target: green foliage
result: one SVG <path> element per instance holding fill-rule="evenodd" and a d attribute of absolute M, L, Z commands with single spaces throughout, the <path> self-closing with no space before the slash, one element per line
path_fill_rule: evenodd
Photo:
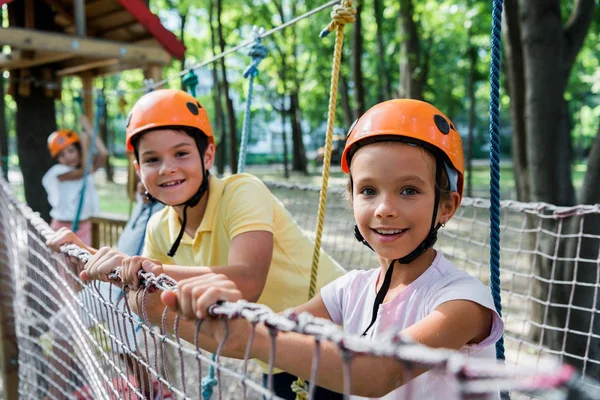
<path fill-rule="evenodd" d="M 469 45 L 477 49 L 475 93 L 475 156 L 486 157 L 489 92 L 488 70 L 491 17 L 491 2 L 487 0 L 415 0 L 413 17 L 418 26 L 421 56 L 419 62 L 426 75 L 424 97 L 452 117 L 462 134 L 466 135 L 469 102 L 467 92 L 470 63 L 468 56 Z M 263 42 L 270 52 L 260 65 L 254 93 L 252 144 L 273 135 L 280 137 L 279 122 L 282 97 L 298 90 L 304 134 L 320 142 L 327 116 L 331 74 L 331 65 L 335 35 L 320 39 L 319 32 L 330 21 L 329 10 L 324 10 L 266 38 Z M 584 156 L 597 132 L 600 115 L 600 66 L 597 56 L 600 52 L 600 8 L 596 6 L 596 14 L 587 38 L 571 73 L 566 95 L 572 116 L 573 136 L 577 155 Z M 381 0 L 383 19 L 381 26 L 377 26 L 373 10 L 374 0 L 364 0 L 362 11 L 362 64 L 367 108 L 377 103 L 380 65 L 384 66 L 391 84 L 393 96 L 397 94 L 400 79 L 399 54 L 400 41 L 398 17 L 399 1 Z M 222 27 L 228 49 L 252 38 L 252 27 L 256 25 L 269 30 L 322 4 L 322 0 L 221 0 L 223 6 Z M 188 0 L 151 0 L 151 9 L 158 14 L 163 24 L 179 37 L 183 16 L 185 20 L 186 60 L 188 64 L 197 64 L 212 57 L 208 7 L 214 0 L 199 2 Z M 124 113 L 120 110 L 117 90 L 125 91 L 128 110 L 141 94 L 143 75 L 140 70 L 132 70 L 97 81 L 97 88 L 105 85 L 109 125 L 115 139 L 114 151 L 121 152 L 124 144 Z M 238 132 L 241 132 L 248 82 L 241 76 L 250 61 L 247 47 L 226 57 L 227 73 L 237 115 Z M 82 87 L 78 78 L 63 79 L 63 95 L 57 106 L 57 121 L 60 126 L 75 128 L 77 111 L 74 107 L 73 96 Z M 199 100 L 214 116 L 213 87 L 210 65 L 197 70 L 200 80 L 198 95 Z M 350 25 L 345 28 L 345 43 L 341 73 L 348 81 L 350 107 L 356 109 L 350 64 L 352 49 L 351 35 L 355 27 Z M 501 125 L 507 132 L 502 141 L 504 156 L 510 152 L 510 119 L 508 94 L 501 88 Z M 7 119 L 10 135 L 14 136 L 14 101 L 6 95 Z M 173 77 L 183 69 L 180 61 L 174 61 L 163 70 L 163 77 Z M 339 97 L 336 112 L 336 128 L 346 129 L 343 109 Z M 379 58 L 376 39 L 378 30 L 383 38 L 385 55 Z M 572 1 L 563 1 L 563 19 L 567 19 L 572 8 Z M 167 87 L 181 88 L 180 78 L 168 82 Z"/>

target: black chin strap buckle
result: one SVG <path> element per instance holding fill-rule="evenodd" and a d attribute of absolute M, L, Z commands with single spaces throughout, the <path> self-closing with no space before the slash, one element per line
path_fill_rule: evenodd
<path fill-rule="evenodd" d="M 152 202 L 156 201 L 156 199 L 146 190 L 144 193 L 145 198 L 149 201 Z"/>
<path fill-rule="evenodd" d="M 354 235 L 357 241 L 361 243 L 366 246 L 373 251 L 375 251 L 374 250 L 364 238 L 360 232 L 356 224 L 355 223 L 354 230 Z"/>

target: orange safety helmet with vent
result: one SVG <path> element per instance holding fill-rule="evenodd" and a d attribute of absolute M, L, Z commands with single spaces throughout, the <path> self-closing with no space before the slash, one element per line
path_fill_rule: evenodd
<path fill-rule="evenodd" d="M 435 107 L 425 102 L 411 99 L 395 99 L 375 105 L 356 121 L 350 130 L 342 157 L 341 166 L 344 172 L 350 174 L 351 159 L 359 148 L 377 142 L 398 141 L 423 147 L 434 155 L 436 162 L 436 180 L 434 205 L 429 233 L 413 251 L 391 262 L 375 300 L 371 322 L 363 333 L 364 337 L 377 319 L 377 311 L 389 289 L 395 263 L 409 264 L 418 258 L 434 245 L 437 239 L 437 232 L 442 225 L 436 220 L 441 195 L 438 185 L 444 168 L 447 174 L 451 192 L 457 192 L 462 199 L 464 175 L 464 163 L 461 137 L 450 119 Z M 372 249 L 355 224 L 354 235 L 358 241 Z"/>
<path fill-rule="evenodd" d="M 443 156 L 445 162 L 450 164 L 458 175 L 456 181 L 456 190 L 462 199 L 464 180 L 464 158 L 461 137 L 451 120 L 431 104 L 421 101 L 409 99 L 394 99 L 377 104 L 366 112 L 350 129 L 341 161 L 342 170 L 348 174 L 351 159 L 355 152 L 361 147 L 367 144 L 379 141 L 400 141 L 417 143 L 439 155 Z M 450 176 L 452 172 L 446 168 Z"/>
<path fill-rule="evenodd" d="M 148 93 L 141 97 L 135 104 L 127 118 L 126 127 L 126 147 L 128 151 L 134 151 L 131 141 L 133 137 L 149 130 L 170 127 L 186 127 L 197 128 L 208 137 L 209 143 L 215 144 L 213 131 L 205 108 L 192 96 L 185 91 L 173 89 L 159 89 Z"/>
<path fill-rule="evenodd" d="M 66 129 L 62 129 L 52 133 L 48 138 L 47 145 L 52 158 L 56 158 L 60 153 L 62 151 L 69 146 L 80 142 L 79 136 L 73 131 Z"/>

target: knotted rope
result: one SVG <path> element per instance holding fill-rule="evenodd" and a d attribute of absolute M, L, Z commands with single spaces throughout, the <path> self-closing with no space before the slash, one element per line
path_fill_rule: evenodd
<path fill-rule="evenodd" d="M 336 30 L 336 35 L 332 65 L 332 70 L 327 123 L 325 150 L 322 177 L 322 182 L 319 199 L 315 240 L 315 245 L 313 255 L 308 299 L 310 299 L 315 296 L 318 273 L 321 243 L 326 208 L 328 183 L 329 179 L 331 160 L 331 155 L 333 144 L 333 133 L 335 122 L 335 115 L 337 99 L 339 73 L 342 54 L 344 32 L 344 28 L 347 23 L 353 23 L 355 20 L 356 9 L 352 7 L 352 0 L 343 0 L 341 4 L 333 7 L 331 14 L 331 21 L 326 28 L 321 31 L 320 37 L 326 37 L 331 31 Z M 307 384 L 303 379 L 299 378 L 292 386 L 292 390 L 296 393 L 296 400 L 307 400 L 309 395 Z"/>
<path fill-rule="evenodd" d="M 262 44 L 260 34 L 262 34 L 263 30 L 255 30 L 255 42 L 250 49 L 249 54 L 253 60 L 243 73 L 244 78 L 249 78 L 249 83 L 246 104 L 245 114 L 243 124 L 240 150 L 237 169 L 239 173 L 244 172 L 246 157 L 248 140 L 251 133 L 251 127 L 250 120 L 253 95 L 254 78 L 258 75 L 258 64 L 267 56 L 268 52 L 267 48 Z"/>

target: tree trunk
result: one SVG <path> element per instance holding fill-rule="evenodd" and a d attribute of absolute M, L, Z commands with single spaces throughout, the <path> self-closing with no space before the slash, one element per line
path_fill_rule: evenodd
<path fill-rule="evenodd" d="M 297 91 L 294 91 L 290 96 L 290 115 L 292 130 L 293 154 L 292 167 L 294 171 L 298 171 L 308 175 L 306 154 L 302 138 L 301 113 L 299 106 L 299 95 Z"/>
<path fill-rule="evenodd" d="M 229 157 L 231 172 L 233 174 L 237 173 L 237 130 L 235 113 L 232 100 L 229 93 L 229 85 L 226 73 L 225 59 L 221 58 L 220 63 L 223 82 L 223 90 L 225 97 L 227 112 L 227 120 L 228 124 L 227 128 L 229 133 L 229 141 L 230 157 Z M 222 53 L 225 49 L 226 44 L 224 38 L 221 20 L 222 10 L 222 0 L 216 0 L 217 14 L 217 28 L 220 50 Z"/>
<path fill-rule="evenodd" d="M 20 93 L 17 89 L 13 97 L 17 106 L 16 119 L 17 151 L 24 180 L 24 188 L 26 201 L 33 210 L 39 212 L 41 217 L 48 221 L 50 208 L 45 191 L 41 183 L 42 177 L 53 163 L 47 149 L 47 137 L 56 127 L 54 98 L 46 96 L 45 87 L 29 84 L 29 93 Z M 34 26 L 36 30 L 57 31 L 53 11 L 45 1 L 35 0 Z M 8 4 L 9 19 L 11 26 L 20 27 L 25 27 L 25 1 L 17 1 Z M 44 76 L 43 68 L 29 68 L 29 77 L 35 80 L 48 80 Z M 22 76 L 23 70 L 12 71 L 12 75 L 18 78 Z"/>
<path fill-rule="evenodd" d="M 23 175 L 26 202 L 33 210 L 39 212 L 42 218 L 49 222 L 50 218 L 50 206 L 47 199 L 47 195 L 41 183 L 43 175 L 54 163 L 47 150 L 47 136 L 56 129 L 54 98 L 45 96 L 43 86 L 30 85 L 30 95 L 23 96 L 16 91 L 14 97 L 17 107 L 16 116 L 17 150 L 20 162 L 20 168 Z M 31 76 L 37 79 L 42 80 L 41 68 L 31 69 Z M 32 162 L 26 160 L 37 160 Z"/>
<path fill-rule="evenodd" d="M 472 181 L 473 173 L 472 169 L 473 149 L 474 143 L 475 107 L 476 101 L 475 92 L 475 88 L 477 69 L 477 48 L 470 43 L 468 50 L 468 56 L 470 63 L 470 67 L 467 92 L 469 101 L 468 120 L 468 136 L 466 160 L 467 166 L 467 175 L 466 190 L 467 196 L 471 197 L 473 196 L 472 189 Z M 471 30 L 469 28 L 469 34 L 471 34 Z"/>
<path fill-rule="evenodd" d="M 599 125 L 597 134 L 589 154 L 586 174 L 585 175 L 580 198 L 580 204 L 593 204 L 600 203 L 600 185 L 597 183 L 600 182 L 600 123 Z"/>
<path fill-rule="evenodd" d="M 376 33 L 377 53 L 379 58 L 377 63 L 378 75 L 378 83 L 377 98 L 378 102 L 391 99 L 391 87 L 388 75 L 386 62 L 387 58 L 383 38 L 383 10 L 381 2 L 383 0 L 374 0 L 373 5 L 375 22 L 376 24 Z"/>
<path fill-rule="evenodd" d="M 346 130 L 349 130 L 352 124 L 356 118 L 350 104 L 348 81 L 343 73 L 341 75 L 341 82 L 340 90 L 342 107 L 343 111 Z"/>
<path fill-rule="evenodd" d="M 5 93 L 4 86 L 5 80 L 2 74 L 0 72 L 0 168 L 2 172 L 4 178 L 8 183 L 8 158 L 9 154 L 8 143 L 8 131 L 6 123 L 5 108 L 5 103 L 4 99 Z"/>
<path fill-rule="evenodd" d="M 226 156 L 226 150 L 227 136 L 225 130 L 225 117 L 223 112 L 221 92 L 222 87 L 218 72 L 217 64 L 213 64 L 211 67 L 213 82 L 213 97 L 215 108 L 215 122 L 217 135 L 216 140 L 217 145 L 216 160 L 217 172 L 219 175 L 223 175 L 225 170 Z M 215 2 L 211 1 L 208 8 L 211 39 L 211 48 L 214 56 L 216 53 L 216 36 L 213 22 L 214 18 L 213 8 Z"/>
<path fill-rule="evenodd" d="M 531 202 L 531 191 L 529 177 L 527 150 L 527 136 L 525 128 L 525 90 L 526 84 L 524 76 L 523 55 L 522 50 L 518 0 L 505 0 L 505 10 L 503 18 L 503 28 L 505 40 L 504 45 L 508 68 L 507 69 L 509 93 L 512 128 L 512 142 L 513 164 L 517 196 L 518 201 Z"/>
<path fill-rule="evenodd" d="M 564 92 L 572 65 L 590 26 L 594 5 L 594 0 L 581 0 L 577 2 L 567 26 L 563 28 L 560 0 L 521 0 L 516 11 L 514 2 L 507 2 L 506 30 L 508 34 L 511 89 L 511 101 L 517 104 L 519 98 L 515 88 L 524 87 L 523 107 L 520 112 L 524 117 L 523 129 L 531 200 L 566 206 L 574 204 L 575 198 L 570 169 L 570 129 Z M 531 319 L 553 329 L 544 329 L 543 344 L 554 350 L 562 351 L 564 343 L 569 353 L 584 357 L 588 337 L 563 330 L 566 328 L 590 332 L 589 313 L 576 311 L 572 306 L 580 304 L 584 307 L 591 308 L 589 293 L 585 286 L 577 285 L 570 287 L 556 282 L 572 280 L 576 266 L 571 262 L 562 260 L 574 260 L 589 251 L 592 259 L 597 260 L 598 250 L 584 248 L 586 240 L 581 234 L 581 230 L 596 229 L 595 216 L 588 216 L 582 227 L 580 217 L 557 220 L 548 218 L 543 221 L 541 228 L 555 233 L 559 236 L 543 235 L 536 250 L 546 256 L 537 256 L 535 274 L 542 278 L 534 282 L 534 297 L 548 304 L 534 303 Z M 591 269 L 578 259 L 576 279 L 582 283 L 587 282 L 591 277 L 584 271 Z M 522 86 L 518 82 L 519 62 L 518 45 L 522 50 Z M 575 358 L 566 360 L 582 368 L 581 363 Z M 516 44 L 515 29 L 520 29 L 520 41 Z M 534 339 L 543 332 L 538 329 L 532 332 Z M 518 118 L 512 125 L 520 129 Z M 518 16 L 519 24 L 515 24 L 515 11 Z M 567 236 L 574 233 L 578 236 L 572 239 Z M 580 243 L 581 243 L 579 256 L 576 251 Z"/>
<path fill-rule="evenodd" d="M 361 18 L 362 4 L 360 1 L 356 7 L 355 23 L 353 27 L 352 36 L 352 66 L 356 112 L 357 118 L 363 115 L 365 111 L 365 96 L 363 82 L 363 77 L 361 61 L 362 59 L 362 47 L 363 49 L 362 38 L 363 33 L 361 26 Z"/>
<path fill-rule="evenodd" d="M 600 257 L 600 244 L 597 238 L 600 236 L 600 216 L 596 213 L 576 218 L 572 226 L 571 232 L 578 235 L 577 240 L 571 239 L 568 244 L 567 254 L 572 258 L 576 258 L 580 260 L 576 266 L 569 263 L 572 270 L 577 271 L 575 278 L 578 284 L 573 291 L 573 306 L 567 325 L 571 331 L 585 332 L 595 334 L 596 338 L 591 338 L 589 344 L 587 335 L 570 334 L 566 339 L 566 351 L 571 354 L 580 355 L 586 355 L 589 360 L 600 360 L 600 341 L 597 337 L 600 333 L 600 318 L 595 318 L 591 309 L 600 310 L 600 298 L 597 294 L 597 282 L 600 265 L 597 261 Z M 580 199 L 580 204 L 595 204 L 600 203 L 600 186 L 598 182 L 600 178 L 600 126 L 589 156 L 588 164 Z M 586 366 L 586 376 L 600 376 L 600 368 L 598 364 L 588 362 Z M 568 362 L 583 367 L 580 360 L 573 359 Z M 583 260 L 596 260 L 596 261 L 581 261 Z M 580 309 L 587 309 L 587 312 Z"/>
<path fill-rule="evenodd" d="M 417 26 L 414 20 L 414 9 L 412 0 L 400 0 L 399 22 L 400 32 L 400 81 L 399 93 L 401 98 L 409 98 L 423 100 L 423 78 L 422 68 L 419 64 L 420 58 L 420 40 L 418 34 Z"/>

